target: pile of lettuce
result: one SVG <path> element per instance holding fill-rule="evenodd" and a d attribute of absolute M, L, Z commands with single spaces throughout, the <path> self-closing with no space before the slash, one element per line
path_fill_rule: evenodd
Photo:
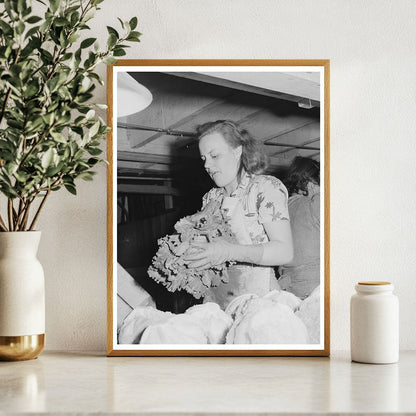
<path fill-rule="evenodd" d="M 219 201 L 212 200 L 200 211 L 193 215 L 182 218 L 174 226 L 177 233 L 158 239 L 158 250 L 152 261 L 152 265 L 148 268 L 148 275 L 156 281 L 162 284 L 171 292 L 185 290 L 197 299 L 204 297 L 210 287 L 217 287 L 221 282 L 228 283 L 227 268 L 231 262 L 224 263 L 205 270 L 200 270 L 188 267 L 184 260 L 185 256 L 194 252 L 197 248 L 191 247 L 192 241 L 205 242 L 212 242 L 220 238 L 230 242 L 236 242 L 226 218 L 221 209 Z"/>

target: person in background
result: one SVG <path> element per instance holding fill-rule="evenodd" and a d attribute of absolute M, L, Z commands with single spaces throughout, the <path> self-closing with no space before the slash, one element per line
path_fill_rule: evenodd
<path fill-rule="evenodd" d="M 294 246 L 294 259 L 279 268 L 280 276 L 278 282 L 280 287 L 284 290 L 291 292 L 302 299 L 306 298 L 320 283 L 320 163 L 311 158 L 301 157 L 295 157 L 290 166 L 284 183 L 287 187 L 290 196 L 288 205 Z"/>
<path fill-rule="evenodd" d="M 230 221 L 231 228 L 237 238 L 238 243 L 234 244 L 224 241 L 192 243 L 198 250 L 184 258 L 189 267 L 207 269 L 227 261 L 237 262 L 228 268 L 229 283 L 221 283 L 217 288 L 212 288 L 205 300 L 216 302 L 224 309 L 235 298 L 244 294 L 255 294 L 262 296 L 278 287 L 273 267 L 287 263 L 293 258 L 293 245 L 287 204 L 288 200 L 288 193 L 282 182 L 275 177 L 262 174 L 267 166 L 267 159 L 264 153 L 260 152 L 255 141 L 248 132 L 230 120 L 221 120 L 204 124 L 198 128 L 199 150 L 206 171 L 216 185 L 203 198 L 203 207 L 212 200 L 221 201 L 220 209 L 226 210 Z"/>

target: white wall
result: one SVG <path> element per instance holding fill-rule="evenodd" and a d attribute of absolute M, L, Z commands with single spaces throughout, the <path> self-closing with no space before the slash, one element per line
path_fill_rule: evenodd
<path fill-rule="evenodd" d="M 137 14 L 143 42 L 130 48 L 127 58 L 186 58 L 331 59 L 331 348 L 335 349 L 349 349 L 349 300 L 357 280 L 388 280 L 394 283 L 401 307 L 401 349 L 416 349 L 416 167 L 416 25 L 416 2 L 412 0 L 363 0 L 359 1 L 325 0 L 225 0 L 148 0 L 124 1 L 106 0 L 91 27 L 104 44 L 107 24 L 116 26 L 116 15 L 125 20 Z M 47 350 L 105 350 L 106 331 L 106 187 L 105 168 L 101 167 L 96 181 L 80 183 L 77 197 L 61 192 L 51 197 L 39 225 L 43 235 L 39 257 L 46 271 L 47 319 Z M 97 102 L 106 102 L 104 87 L 97 94 Z"/>

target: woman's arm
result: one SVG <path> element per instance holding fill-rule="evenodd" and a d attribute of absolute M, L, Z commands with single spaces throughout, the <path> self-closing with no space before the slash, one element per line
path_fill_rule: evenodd
<path fill-rule="evenodd" d="M 290 225 L 289 221 L 284 220 L 263 224 L 270 241 L 262 244 L 251 245 L 233 244 L 223 240 L 207 243 L 193 243 L 192 245 L 197 251 L 193 254 L 187 255 L 184 259 L 191 268 L 207 269 L 216 265 L 222 264 L 226 261 L 235 261 L 245 263 L 249 263 L 266 266 L 275 266 L 287 263 L 291 261 L 293 257 L 293 246 Z"/>
<path fill-rule="evenodd" d="M 289 220 L 281 220 L 263 224 L 264 227 L 270 241 L 263 244 L 264 248 L 264 252 L 262 258 L 261 265 L 274 266 L 285 264 L 292 261 L 294 253 L 292 235 L 290 224 Z"/>

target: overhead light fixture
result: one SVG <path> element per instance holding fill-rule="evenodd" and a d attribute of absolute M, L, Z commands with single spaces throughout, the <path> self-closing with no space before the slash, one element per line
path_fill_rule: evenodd
<path fill-rule="evenodd" d="M 136 113 L 143 110 L 149 106 L 153 98 L 151 92 L 145 87 L 138 82 L 131 76 L 128 73 L 122 72 L 117 73 L 117 118 L 122 117 Z"/>
<path fill-rule="evenodd" d="M 309 109 L 313 108 L 315 106 L 312 103 L 311 99 L 305 98 L 304 98 L 297 103 L 300 108 Z"/>

